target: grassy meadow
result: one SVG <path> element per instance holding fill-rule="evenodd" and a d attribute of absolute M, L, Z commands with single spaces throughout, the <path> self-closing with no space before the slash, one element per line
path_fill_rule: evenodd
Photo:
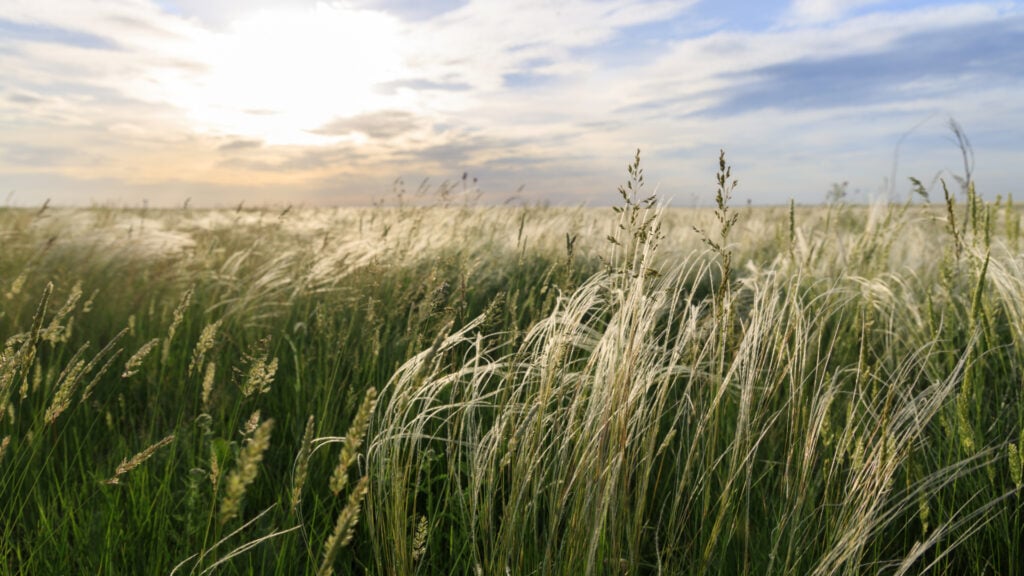
<path fill-rule="evenodd" d="M 0 209 L 0 574 L 429 574 L 525 575 L 752 574 L 1024 574 L 1024 397 L 1024 270 L 1020 212 L 1006 199 L 984 203 L 968 185 L 926 202 L 762 208 L 729 205 L 734 181 L 722 159 L 712 209 L 664 209 L 647 194 L 638 160 L 631 165 L 616 209 L 478 205 L 454 187 L 415 202 L 360 209 Z"/>

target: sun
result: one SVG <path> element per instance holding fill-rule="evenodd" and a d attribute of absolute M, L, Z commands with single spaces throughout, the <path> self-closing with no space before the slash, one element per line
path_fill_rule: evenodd
<path fill-rule="evenodd" d="M 211 35 L 203 41 L 201 49 L 202 71 L 177 95 L 190 120 L 198 131 L 257 139 L 269 144 L 306 145 L 338 140 L 315 132 L 333 119 L 376 110 L 397 104 L 375 87 L 379 84 L 401 77 L 403 71 L 402 32 L 399 21 L 385 13 L 353 9 L 337 4 L 320 3 L 304 10 L 292 8 L 263 9 L 233 23 L 226 32 Z"/>

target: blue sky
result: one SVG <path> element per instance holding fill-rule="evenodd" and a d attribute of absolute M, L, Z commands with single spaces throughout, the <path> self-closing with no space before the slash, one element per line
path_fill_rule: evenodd
<path fill-rule="evenodd" d="M 745 2 L 734 0 L 484 0 L 319 2 L 303 0 L 8 0 L 0 10 L 0 188 L 10 204 L 102 204 L 163 206 L 260 204 L 345 205 L 387 200 L 398 177 L 414 188 L 426 177 L 436 184 L 468 173 L 477 178 L 485 202 L 526 201 L 599 205 L 612 203 L 635 148 L 641 148 L 648 183 L 676 205 L 707 204 L 713 197 L 718 150 L 724 148 L 741 182 L 735 197 L 759 204 L 820 203 L 833 182 L 848 182 L 854 199 L 908 194 L 908 175 L 925 180 L 964 171 L 949 125 L 951 117 L 963 126 L 974 148 L 976 186 L 987 197 L 1017 193 L 1024 174 L 1024 10 L 1019 2 L 808 0 Z"/>

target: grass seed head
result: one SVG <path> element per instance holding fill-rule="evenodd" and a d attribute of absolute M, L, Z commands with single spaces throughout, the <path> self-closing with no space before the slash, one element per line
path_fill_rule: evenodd
<path fill-rule="evenodd" d="M 141 346 L 137 352 L 130 357 L 126 363 L 122 374 L 122 378 L 129 378 L 137 373 L 145 359 L 158 344 L 160 342 L 159 338 L 153 338 Z"/>
<path fill-rule="evenodd" d="M 68 318 L 68 324 L 62 325 L 64 321 L 75 309 L 82 295 L 82 286 L 80 280 L 73 287 L 64 304 L 53 317 L 49 325 L 41 334 L 42 339 L 54 344 L 67 342 L 71 334 L 73 318 Z"/>
<path fill-rule="evenodd" d="M 216 374 L 216 364 L 212 361 L 207 363 L 201 388 L 201 398 L 203 409 L 204 411 L 208 411 L 210 406 L 210 401 L 212 394 L 214 381 Z"/>
<path fill-rule="evenodd" d="M 1024 464 L 1018 447 L 1015 443 L 1010 443 L 1007 450 L 1008 456 L 1008 461 L 1011 478 L 1016 488 L 1019 490 L 1024 486 Z"/>
<path fill-rule="evenodd" d="M 242 386 L 242 390 L 243 396 L 248 397 L 269 392 L 270 388 L 278 367 L 278 360 L 275 358 L 268 363 L 265 356 L 254 361 L 247 372 L 245 381 Z"/>
<path fill-rule="evenodd" d="M 130 472 L 150 458 L 160 449 L 174 441 L 175 435 L 171 434 L 141 451 L 130 458 L 125 458 L 117 468 L 113 476 L 105 481 L 105 483 L 114 485 L 119 484 L 121 476 Z"/>
<path fill-rule="evenodd" d="M 428 522 L 426 516 L 420 516 L 418 521 L 416 530 L 413 541 L 413 560 L 417 561 L 425 554 L 428 534 Z"/>
<path fill-rule="evenodd" d="M 44 416 L 44 420 L 48 425 L 53 423 L 68 407 L 80 381 L 86 365 L 86 361 L 80 358 L 88 344 L 81 347 L 71 359 L 58 380 L 57 390 Z"/>
<path fill-rule="evenodd" d="M 355 461 L 360 447 L 369 425 L 369 421 L 376 404 L 377 394 L 375 387 L 370 387 L 367 391 L 356 415 L 344 439 L 338 463 L 330 479 L 330 489 L 337 496 L 346 487 L 348 480 L 348 470 Z"/>
<path fill-rule="evenodd" d="M 216 337 L 218 330 L 221 325 L 223 320 L 221 319 L 204 327 L 193 351 L 192 358 L 188 368 L 188 372 L 190 376 L 201 366 L 207 353 L 212 349 L 216 342 Z"/>
<path fill-rule="evenodd" d="M 225 492 L 220 504 L 219 521 L 222 526 L 239 515 L 244 496 L 247 489 L 255 480 L 259 471 L 259 467 L 265 452 L 269 446 L 274 420 L 269 419 L 258 426 L 252 435 L 246 442 L 242 450 L 235 467 L 226 479 Z"/>
<path fill-rule="evenodd" d="M 310 459 L 315 420 L 314 416 L 310 414 L 307 420 L 299 451 L 296 458 L 295 471 L 292 491 L 290 501 L 291 510 L 295 512 L 301 502 L 302 494 L 308 472 L 308 464 Z"/>
<path fill-rule="evenodd" d="M 166 364 L 169 358 L 170 352 L 170 347 L 177 331 L 184 319 L 185 312 L 191 304 L 192 299 L 194 292 L 194 285 L 186 291 L 179 302 L 173 313 L 173 319 L 168 329 L 168 333 L 164 343 L 161 360 Z"/>
<path fill-rule="evenodd" d="M 364 476 L 357 482 L 350 494 L 346 505 L 338 517 L 332 534 L 325 543 L 323 561 L 317 572 L 318 576 L 325 576 L 333 574 L 333 563 L 338 551 L 350 543 L 357 523 L 362 501 L 368 490 L 368 477 Z"/>

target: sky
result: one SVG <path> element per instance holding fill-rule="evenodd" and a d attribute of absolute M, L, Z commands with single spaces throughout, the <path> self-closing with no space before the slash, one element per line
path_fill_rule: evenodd
<path fill-rule="evenodd" d="M 1 0 L 0 5 L 0 190 L 7 205 L 146 206 L 369 205 L 450 182 L 486 203 L 615 204 L 628 164 L 639 147 L 648 189 L 678 206 L 705 205 L 713 201 L 719 150 L 724 149 L 739 183 L 733 199 L 754 204 L 821 203 L 834 184 L 846 182 L 850 201 L 908 197 L 911 175 L 930 185 L 933 202 L 942 197 L 935 178 L 964 175 L 964 162 L 949 122 L 959 123 L 973 148 L 972 175 L 985 198 L 1024 193 L 1024 6 L 1022 1 L 828 0 L 356 0 L 345 2 L 295 0 Z"/>

